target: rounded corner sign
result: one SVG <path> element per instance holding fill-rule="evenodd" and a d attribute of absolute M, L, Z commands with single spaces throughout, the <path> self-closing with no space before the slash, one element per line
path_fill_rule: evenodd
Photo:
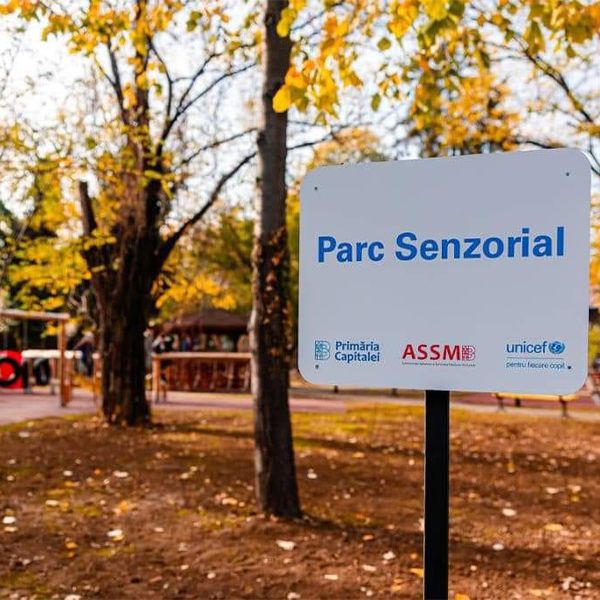
<path fill-rule="evenodd" d="M 578 150 L 558 149 L 319 168 L 307 175 L 301 189 L 299 345 L 299 367 L 304 378 L 313 383 L 406 388 L 558 394 L 572 393 L 583 384 L 587 371 L 588 292 L 591 170 L 587 158 Z"/>

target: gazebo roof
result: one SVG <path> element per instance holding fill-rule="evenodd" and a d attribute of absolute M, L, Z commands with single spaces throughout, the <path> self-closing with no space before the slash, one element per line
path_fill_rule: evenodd
<path fill-rule="evenodd" d="M 183 332 L 188 331 L 198 331 L 206 333 L 237 333 L 242 334 L 247 332 L 249 318 L 249 314 L 244 314 L 236 313 L 221 309 L 210 308 L 203 309 L 196 313 L 183 316 L 163 323 L 163 329 L 167 332 L 179 331 Z"/>

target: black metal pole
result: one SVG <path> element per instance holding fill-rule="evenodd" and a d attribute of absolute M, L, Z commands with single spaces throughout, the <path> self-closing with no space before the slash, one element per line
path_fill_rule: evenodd
<path fill-rule="evenodd" d="M 450 395 L 449 391 L 427 390 L 425 394 L 425 462 L 424 511 L 424 600 L 448 600 L 448 542 L 449 520 L 449 405 Z"/>

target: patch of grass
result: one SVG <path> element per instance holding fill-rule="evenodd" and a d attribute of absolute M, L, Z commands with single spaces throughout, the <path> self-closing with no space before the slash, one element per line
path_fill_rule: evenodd
<path fill-rule="evenodd" d="M 4 590 L 16 592 L 23 591 L 41 598 L 49 598 L 51 595 L 44 583 L 35 576 L 27 571 L 15 569 L 0 577 L 0 590 Z"/>
<path fill-rule="evenodd" d="M 72 507 L 72 509 L 76 514 L 80 515 L 85 518 L 97 518 L 101 516 L 102 512 L 98 506 L 93 504 L 77 504 Z"/>

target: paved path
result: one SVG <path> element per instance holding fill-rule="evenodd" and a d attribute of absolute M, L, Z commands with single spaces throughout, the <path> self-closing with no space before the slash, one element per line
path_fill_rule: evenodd
<path fill-rule="evenodd" d="M 91 413 L 95 411 L 91 394 L 81 390 L 77 390 L 72 401 L 68 407 L 60 407 L 58 397 L 45 392 L 38 392 L 27 394 L 20 392 L 10 392 L 6 390 L 0 390 L 0 425 L 45 417 Z"/>
<path fill-rule="evenodd" d="M 90 392 L 78 388 L 69 406 L 61 409 L 57 397 L 38 390 L 32 394 L 12 393 L 6 390 L 0 390 L 0 425 L 46 417 L 93 413 L 97 411 Z M 334 393 L 331 388 L 302 387 L 293 389 L 291 395 L 291 410 L 298 412 L 344 412 L 348 404 L 367 404 L 376 402 L 410 406 L 422 405 L 422 399 L 417 395 L 393 397 L 389 394 L 348 390 L 342 390 L 338 393 Z M 155 409 L 163 410 L 200 410 L 215 409 L 228 410 L 251 409 L 252 400 L 249 394 L 222 394 L 175 392 L 169 392 L 168 402 L 155 405 Z M 460 394 L 452 401 L 453 407 L 479 413 L 492 413 L 498 411 L 495 399 L 490 394 Z M 517 416 L 544 416 L 560 418 L 559 406 L 551 405 L 547 402 L 538 403 L 528 402 L 520 408 L 508 407 L 505 413 Z M 575 419 L 600 422 L 600 408 L 594 406 L 589 398 L 583 397 L 570 405 L 570 413 Z"/>
<path fill-rule="evenodd" d="M 60 407 L 58 398 L 44 391 L 36 391 L 30 394 L 16 393 L 11 393 L 5 390 L 0 390 L 0 425 L 46 417 L 96 413 L 99 408 L 94 404 L 91 392 L 77 388 L 74 393 L 73 398 L 67 407 Z M 168 402 L 154 405 L 155 409 L 178 410 L 198 410 L 215 409 L 228 410 L 249 409 L 253 406 L 250 394 L 229 394 L 169 392 Z M 302 412 L 342 412 L 346 409 L 343 398 L 325 399 L 314 398 L 291 398 L 291 410 Z"/>

